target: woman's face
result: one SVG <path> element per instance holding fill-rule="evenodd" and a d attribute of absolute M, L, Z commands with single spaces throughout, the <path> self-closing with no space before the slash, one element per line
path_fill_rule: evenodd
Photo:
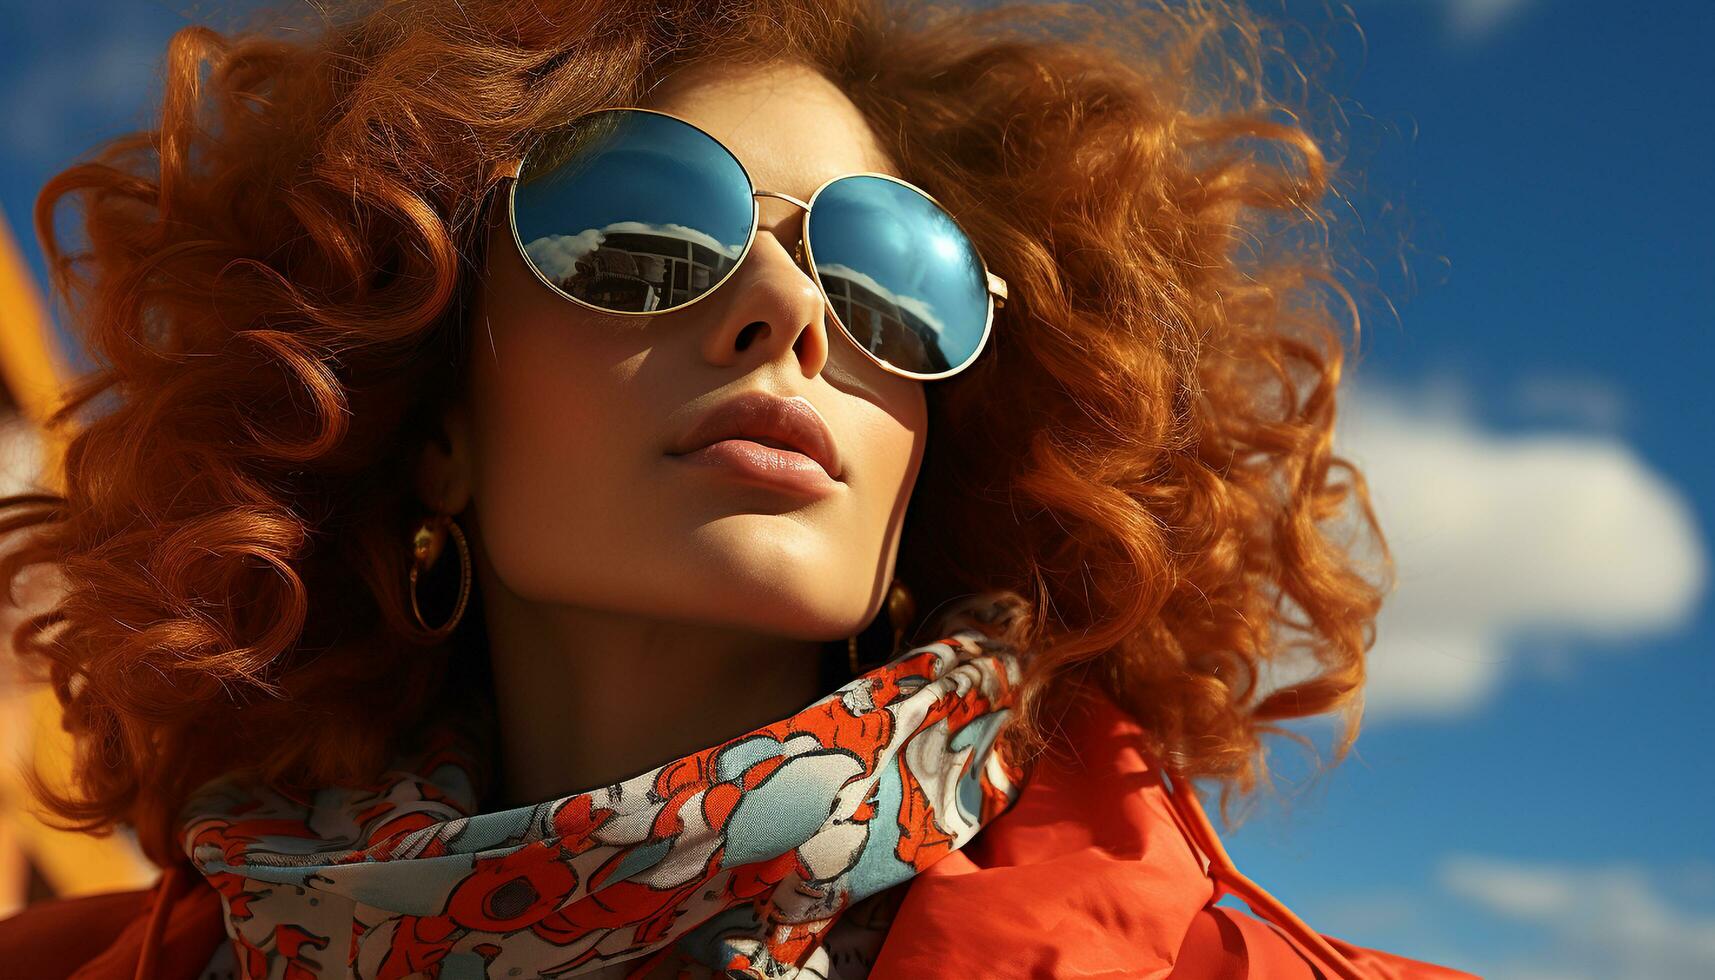
<path fill-rule="evenodd" d="M 446 418 L 453 453 L 429 446 L 421 489 L 426 505 L 455 509 L 471 504 L 462 521 L 499 582 L 524 601 L 582 606 L 672 620 L 715 623 L 806 640 L 838 639 L 857 631 L 879 608 L 893 569 L 900 529 L 926 443 L 926 405 L 922 384 L 877 367 L 836 328 L 814 281 L 793 259 L 804 212 L 787 201 L 761 196 L 758 235 L 741 265 L 711 294 L 680 311 L 644 317 L 606 316 L 565 300 L 537 279 L 523 261 L 509 229 L 503 195 L 489 221 L 487 272 L 472 309 L 468 396 Z M 804 201 L 827 178 L 860 170 L 899 175 L 856 108 L 832 84 L 803 66 L 736 69 L 700 65 L 672 76 L 642 104 L 690 120 L 726 144 L 745 165 L 758 189 L 781 191 Z M 830 493 L 817 497 L 741 478 L 728 468 L 690 465 L 669 452 L 708 410 L 740 393 L 757 391 L 808 400 L 830 429 L 842 467 Z"/>

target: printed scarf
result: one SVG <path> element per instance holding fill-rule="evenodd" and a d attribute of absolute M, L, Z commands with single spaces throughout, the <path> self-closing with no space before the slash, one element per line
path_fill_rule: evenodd
<path fill-rule="evenodd" d="M 424 743 L 371 786 L 327 788 L 299 801 L 235 776 L 210 781 L 186 806 L 182 819 L 184 850 L 221 895 L 230 942 L 222 951 L 239 978 L 496 978 L 577 976 L 631 962 L 626 977 L 741 977 L 829 980 L 846 976 L 826 940 L 836 922 L 857 903 L 902 884 L 965 844 L 1018 798 L 1026 773 L 1003 758 L 996 741 L 1019 682 L 1019 653 L 1002 639 L 1017 607 L 981 597 L 942 621 L 943 638 L 899 654 L 790 716 L 619 782 L 532 806 L 476 814 L 483 779 L 473 742 L 452 725 L 435 726 Z"/>

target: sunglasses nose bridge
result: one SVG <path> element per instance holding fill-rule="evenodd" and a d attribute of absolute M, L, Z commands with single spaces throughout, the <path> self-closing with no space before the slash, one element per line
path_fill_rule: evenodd
<path fill-rule="evenodd" d="M 777 191 L 757 190 L 752 193 L 753 198 L 770 197 L 786 201 L 796 206 L 807 215 L 810 207 L 807 203 L 793 196 Z M 794 258 L 801 266 L 805 263 L 803 237 L 801 233 L 794 248 Z"/>
<path fill-rule="evenodd" d="M 810 209 L 808 203 L 800 200 L 790 195 L 780 192 L 774 191 L 758 190 L 753 192 L 753 197 L 771 197 L 784 200 L 807 212 Z"/>

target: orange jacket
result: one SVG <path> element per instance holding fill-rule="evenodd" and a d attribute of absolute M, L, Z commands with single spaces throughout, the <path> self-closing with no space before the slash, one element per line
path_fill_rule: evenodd
<path fill-rule="evenodd" d="M 912 878 L 870 975 L 935 980 L 980 976 L 996 980 L 1074 976 L 1084 980 L 1333 980 L 1481 980 L 1474 974 L 1361 947 L 1316 932 L 1232 865 L 1194 793 L 1167 777 L 1136 748 L 1140 727 L 1109 700 L 1097 694 L 1066 718 L 1066 731 L 1080 758 L 1069 767 L 1046 755 L 1037 761 L 1018 801 L 969 842 Z M 226 936 L 219 896 L 187 861 L 169 866 L 153 888 L 40 903 L 0 923 L 0 963 L 20 977 L 86 980 L 195 980 Z M 1226 894 L 1237 895 L 1257 916 L 1213 904 Z"/>
<path fill-rule="evenodd" d="M 1088 980 L 1478 980 L 1474 974 L 1361 947 L 1320 934 L 1233 866 L 1190 785 L 1178 785 L 1138 749 L 1142 728 L 1110 700 L 1097 692 L 1068 714 L 1063 727 L 1079 758 L 1070 767 L 1039 759 L 1014 806 L 967 843 L 914 877 L 874 965 L 873 977 L 1078 978 Z M 1233 893 L 1263 919 L 1213 903 Z"/>

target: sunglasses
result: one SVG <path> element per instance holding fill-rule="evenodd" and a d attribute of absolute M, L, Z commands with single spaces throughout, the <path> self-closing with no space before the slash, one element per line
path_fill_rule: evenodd
<path fill-rule="evenodd" d="M 509 181 L 509 221 L 518 249 L 541 281 L 571 302 L 611 315 L 651 315 L 682 310 L 715 291 L 739 266 L 756 238 L 762 195 L 789 201 L 803 210 L 802 230 L 793 257 L 815 280 L 840 331 L 879 366 L 893 373 L 920 380 L 942 379 L 968 368 L 985 348 L 996 308 L 1005 305 L 1006 283 L 991 272 L 956 220 L 927 193 L 898 177 L 866 172 L 833 177 L 819 186 L 806 203 L 784 193 L 758 190 L 732 150 L 695 124 L 659 110 L 616 108 L 585 113 L 539 137 L 522 158 L 499 173 Z"/>

